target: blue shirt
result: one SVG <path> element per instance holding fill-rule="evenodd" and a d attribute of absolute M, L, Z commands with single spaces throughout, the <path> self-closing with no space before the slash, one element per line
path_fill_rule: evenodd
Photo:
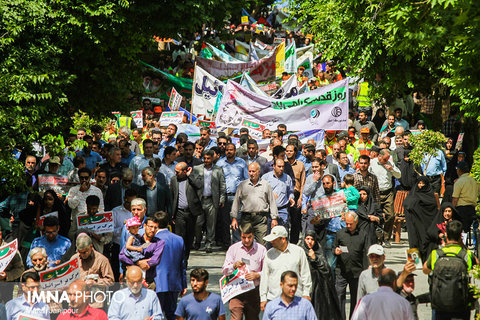
<path fill-rule="evenodd" d="M 162 163 L 162 164 L 160 168 L 159 167 L 159 172 L 163 174 L 165 177 L 167 183 L 170 187 L 171 178 L 175 176 L 174 168 L 175 164 L 173 164 L 173 169 L 172 169 L 163 162 Z"/>
<path fill-rule="evenodd" d="M 274 171 L 270 171 L 261 177 L 268 182 L 269 182 L 275 195 L 277 196 L 276 201 L 277 206 L 279 210 L 287 211 L 287 208 L 279 209 L 282 207 L 289 204 L 289 199 L 294 199 L 294 195 L 293 193 L 294 189 L 291 177 L 283 172 L 282 177 L 278 178 L 274 173 Z"/>
<path fill-rule="evenodd" d="M 136 155 L 135 152 L 131 151 L 130 152 L 130 153 L 127 158 L 124 158 L 122 155 L 121 162 L 122 163 L 126 165 L 129 166 L 130 163 Z"/>
<path fill-rule="evenodd" d="M 160 147 L 164 149 L 165 147 L 170 146 L 175 147 L 176 143 L 176 138 L 173 138 L 169 141 L 162 140 L 162 143 L 161 141 Z"/>
<path fill-rule="evenodd" d="M 111 301 L 112 301 L 108 310 L 108 320 L 135 320 L 153 316 L 154 320 L 164 319 L 160 303 L 155 292 L 146 288 L 142 288 L 139 297 L 135 297 L 132 293 L 129 288 L 125 288 L 114 293 Z"/>
<path fill-rule="evenodd" d="M 90 151 L 90 154 L 87 156 L 85 152 L 82 150 L 83 151 L 79 151 L 75 154 L 78 156 L 81 156 L 85 158 L 85 165 L 88 169 L 92 170 L 96 167 L 97 163 L 99 163 L 103 161 L 102 157 L 97 153 L 93 151 Z"/>
<path fill-rule="evenodd" d="M 436 155 L 432 156 L 429 161 L 429 157 L 427 156 L 424 157 L 421 166 L 422 170 L 425 172 L 426 176 L 434 176 L 442 174 L 445 174 L 447 167 L 446 160 L 443 151 L 439 150 L 438 150 Z M 428 161 L 428 166 L 425 171 L 425 168 Z"/>
<path fill-rule="evenodd" d="M 307 300 L 303 298 L 295 296 L 290 304 L 287 307 L 281 298 L 281 297 L 276 298 L 268 303 L 265 309 L 262 320 L 289 320 L 293 319 L 298 320 L 317 320 L 316 314 L 311 303 Z"/>
<path fill-rule="evenodd" d="M 209 141 L 207 145 L 204 149 L 207 150 L 211 149 L 213 147 L 217 146 L 216 142 L 213 139 L 209 139 Z"/>
<path fill-rule="evenodd" d="M 202 301 L 197 301 L 194 297 L 193 293 L 183 297 L 180 301 L 176 309 L 175 314 L 177 316 L 179 316 L 189 320 L 216 320 L 220 316 L 225 314 L 225 311 L 223 303 L 219 295 L 214 293 L 210 292 L 208 297 Z"/>
<path fill-rule="evenodd" d="M 35 238 L 32 243 L 30 248 L 32 249 L 37 247 L 41 247 L 45 248 L 47 254 L 49 265 L 51 267 L 55 266 L 54 261 L 61 260 L 63 256 L 70 247 L 72 242 L 67 238 L 60 235 L 57 235 L 54 241 L 51 242 L 47 240 L 46 235 L 39 237 Z M 29 268 L 33 267 L 31 260 L 30 255 L 27 255 L 26 263 Z"/>
<path fill-rule="evenodd" d="M 17 320 L 18 316 L 21 314 L 33 316 L 41 318 L 50 319 L 49 306 L 45 303 L 41 301 L 35 303 L 35 304 L 31 305 L 28 303 L 23 293 L 21 296 L 7 302 L 6 304 L 7 320 Z"/>
<path fill-rule="evenodd" d="M 345 170 L 339 165 L 337 165 L 340 178 L 340 182 L 342 182 L 345 175 L 348 174 L 354 174 L 356 170 L 349 165 L 348 164 Z"/>
<path fill-rule="evenodd" d="M 305 165 L 306 160 L 307 160 L 305 156 L 300 152 L 302 151 L 299 151 L 296 156 L 296 160 L 302 161 Z"/>
<path fill-rule="evenodd" d="M 133 180 L 132 182 L 140 186 L 141 186 L 145 185 L 142 179 L 141 173 L 144 168 L 149 167 L 149 161 L 152 159 L 146 159 L 144 155 L 140 155 L 135 157 L 130 161 L 129 168 L 133 170 Z M 153 155 L 153 157 L 160 157 L 157 155 Z"/>
<path fill-rule="evenodd" d="M 242 181 L 249 178 L 248 173 L 248 168 L 246 163 L 243 159 L 236 157 L 234 161 L 230 163 L 226 157 L 219 159 L 216 165 L 223 168 L 225 178 L 226 186 L 226 193 L 235 193 L 238 186 Z"/>
<path fill-rule="evenodd" d="M 341 216 L 339 216 L 331 219 L 326 229 L 331 232 L 336 232 L 346 227 L 346 223 L 341 218 Z"/>

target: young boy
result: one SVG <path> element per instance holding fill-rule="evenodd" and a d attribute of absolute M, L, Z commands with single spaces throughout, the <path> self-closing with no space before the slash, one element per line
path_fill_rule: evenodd
<path fill-rule="evenodd" d="M 360 195 L 357 189 L 353 186 L 354 182 L 354 176 L 351 174 L 346 174 L 344 177 L 342 184 L 342 188 L 347 200 L 347 205 L 349 210 L 354 211 L 358 210 L 358 202 L 360 198 Z"/>

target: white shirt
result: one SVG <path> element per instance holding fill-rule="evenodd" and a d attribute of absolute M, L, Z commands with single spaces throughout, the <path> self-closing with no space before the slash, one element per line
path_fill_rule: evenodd
<path fill-rule="evenodd" d="M 211 169 L 204 168 L 204 185 L 203 196 L 210 197 L 208 196 L 212 196 L 211 186 L 211 182 L 212 178 L 213 167 L 209 168 Z"/>
<path fill-rule="evenodd" d="M 391 170 L 387 170 L 384 165 L 383 165 L 378 162 L 378 158 L 371 159 L 371 162 L 368 171 L 376 176 L 378 181 L 379 189 L 381 191 L 385 191 L 389 190 L 393 188 L 392 177 L 399 179 L 401 176 L 401 172 L 390 160 L 386 163 L 394 168 Z"/>
<path fill-rule="evenodd" d="M 274 248 L 267 251 L 264 259 L 260 285 L 260 301 L 272 300 L 280 296 L 281 292 L 280 283 L 281 275 L 283 272 L 288 270 L 296 272 L 298 276 L 298 288 L 296 292 L 296 296 L 309 296 L 310 294 L 312 283 L 310 270 L 306 255 L 303 249 L 296 245 L 289 243 L 286 249 L 282 252 Z"/>
<path fill-rule="evenodd" d="M 394 292 L 392 288 L 385 286 L 381 286 L 377 291 L 362 298 L 357 305 L 353 314 L 351 320 L 383 320 L 387 319 L 392 320 L 413 320 L 414 318 L 412 309 L 409 302 L 398 294 Z"/>
<path fill-rule="evenodd" d="M 119 245 L 121 244 L 121 238 L 122 230 L 126 220 L 134 216 L 133 215 L 133 214 L 122 205 L 121 205 L 112 209 L 112 213 L 114 222 L 113 242 Z"/>
<path fill-rule="evenodd" d="M 87 212 L 86 202 L 86 198 L 91 195 L 95 195 L 100 198 L 100 202 L 98 212 L 104 212 L 104 202 L 103 195 L 101 190 L 95 186 L 91 185 L 87 191 L 83 192 L 80 191 L 80 186 L 75 186 L 71 188 L 69 192 L 67 197 L 69 206 L 72 210 L 72 217 L 74 222 L 76 217 L 79 213 L 83 214 Z"/>

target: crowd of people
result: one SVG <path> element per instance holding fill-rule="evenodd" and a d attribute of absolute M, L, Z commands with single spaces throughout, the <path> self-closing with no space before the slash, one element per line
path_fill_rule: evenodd
<path fill-rule="evenodd" d="M 214 139 L 209 128 L 200 128 L 200 138 L 194 142 L 174 124 L 150 130 L 147 139 L 141 128 L 119 127 L 117 138 L 111 139 L 111 128 L 78 128 L 76 139 L 85 141 L 85 147 L 71 156 L 25 156 L 25 176 L 29 190 L 11 194 L 1 203 L 3 236 L 8 239 L 18 239 L 19 252 L 1 275 L 4 281 L 21 280 L 23 295 L 6 302 L 7 319 L 15 319 L 20 312 L 31 312 L 61 318 L 94 316 L 115 319 L 138 319 L 152 315 L 169 319 L 225 318 L 225 311 L 220 296 L 206 291 L 209 271 L 196 268 L 190 274 L 193 295 L 187 295 L 187 270 L 191 251 L 201 249 L 208 253 L 219 250 L 227 251 L 222 271 L 227 276 L 238 268 L 247 267 L 246 279 L 254 282 L 256 288 L 231 299 L 228 304 L 232 319 L 256 319 L 262 310 L 264 319 L 276 319 L 275 314 L 308 319 L 363 319 L 379 301 L 370 295 L 377 291 L 385 299 L 382 318 L 396 319 L 387 315 L 395 309 L 388 304 L 403 295 L 410 303 L 401 302 L 403 319 L 416 317 L 416 307 L 420 300 L 412 296 L 414 263 L 409 261 L 398 276 L 384 266 L 385 252 L 398 237 L 405 219 L 410 248 L 418 248 L 426 272 L 433 270 L 437 249 L 442 247 L 456 253 L 465 250 L 469 269 L 477 260 L 463 245 L 462 234 L 469 232 L 474 219 L 478 185 L 469 175 L 469 167 L 462 153 L 448 146 L 432 157 L 423 171 L 414 167 L 409 158 L 411 132 L 403 126 L 401 112 L 395 110 L 392 130 L 383 136 L 363 110 L 348 131 L 326 131 L 324 141 L 300 142 L 298 135 L 288 132 L 288 125 L 282 124 L 274 131 L 264 130 L 264 137 L 270 141 L 268 149 L 260 153 L 257 141 L 249 136 L 248 129 L 239 130 L 240 144 L 232 143 L 231 137 L 221 133 Z M 133 299 L 121 305 L 92 302 L 83 305 L 70 302 L 72 310 L 62 312 L 60 305 L 29 304 L 25 299 L 27 290 L 39 290 L 39 273 L 76 258 L 80 261 L 80 279 L 70 284 L 68 291 L 106 290 L 117 282 L 126 283 Z M 316 220 L 311 200 L 329 196 L 341 191 L 349 211 L 331 219 Z M 115 231 L 99 234 L 77 225 L 77 216 L 92 215 L 112 210 Z M 39 182 L 41 175 L 67 176 L 71 187 L 65 194 L 55 188 L 46 190 Z M 345 311 L 347 286 L 350 293 L 350 312 Z M 468 308 L 460 317 L 467 319 Z M 439 315 L 450 314 L 437 309 Z"/>
<path fill-rule="evenodd" d="M 165 100 L 153 107 L 151 99 L 142 99 L 144 128 L 137 128 L 132 118 L 121 116 L 104 127 L 97 124 L 89 128 L 79 128 L 68 137 L 65 155 L 24 154 L 26 190 L 14 190 L 0 204 L 1 247 L 17 238 L 18 251 L 0 276 L 0 282 L 20 282 L 20 290 L 2 290 L 1 319 L 17 319 L 22 315 L 58 319 L 226 319 L 225 307 L 219 294 L 208 291 L 209 271 L 191 264 L 191 251 L 225 252 L 222 274 L 229 276 L 238 269 L 246 269 L 245 280 L 253 282 L 255 288 L 231 298 L 227 305 L 232 319 L 289 319 L 418 319 L 418 303 L 432 302 L 433 319 L 469 319 L 472 300 L 464 288 L 438 290 L 438 283 L 452 284 L 442 277 L 450 265 L 444 257 L 460 257 L 459 274 L 465 275 L 479 261 L 467 247 L 465 239 L 476 219 L 475 209 L 480 188 L 469 172 L 471 167 L 461 149 L 455 147 L 462 125 L 454 110 L 441 129 L 449 141 L 418 168 L 410 159 L 410 137 L 427 129 L 428 121 L 411 115 L 415 103 L 425 119 L 431 114 L 430 99 L 419 93 L 390 109 L 374 108 L 366 93 L 369 84 L 361 82 L 351 89 L 357 105 L 351 109 L 348 131 L 326 131 L 323 139 L 302 141 L 298 134 L 288 130 L 288 123 L 278 125 L 276 130 L 264 129 L 262 139 L 268 139 L 269 145 L 264 151 L 245 127 L 229 135 L 202 126 L 199 137 L 187 134 L 177 125 L 160 126 L 159 117 L 165 109 Z M 79 277 L 66 287 L 70 305 L 29 301 L 31 294 L 42 290 L 40 274 L 74 259 L 79 261 Z M 398 274 L 385 266 L 385 249 L 400 241 L 401 230 L 407 227 L 409 247 L 417 249 L 424 273 L 432 275 L 431 294 L 414 296 L 416 263 L 409 261 Z M 180 77 L 193 78 L 194 42 L 187 48 L 178 46 L 158 64 L 159 69 Z M 304 66 L 295 75 L 300 84 L 307 81 L 311 90 L 346 77 L 331 63 L 322 64 L 314 62 L 312 78 L 303 77 Z M 315 200 L 342 195 L 347 210 L 334 218 L 316 219 Z M 233 38 L 273 44 L 276 31 L 268 27 L 258 34 L 249 26 L 227 26 Z M 113 232 L 99 232 L 80 226 L 78 217 L 92 217 L 105 212 L 112 212 Z M 162 91 L 160 78 L 146 73 L 143 87 L 154 96 Z M 43 176 L 67 178 L 67 189 L 40 181 Z M 310 45 L 311 38 L 291 33 L 285 35 L 300 47 Z M 108 301 L 91 300 L 92 293 L 111 291 L 116 291 Z M 195 34 L 195 42 L 217 35 L 206 30 L 204 35 Z M 224 50 L 235 52 L 235 44 L 227 41 Z M 347 287 L 350 295 L 350 309 L 346 311 Z M 81 150 L 74 147 L 77 140 L 83 142 Z M 181 105 L 188 109 L 189 102 L 185 99 Z M 187 293 L 189 279 L 192 293 Z"/>

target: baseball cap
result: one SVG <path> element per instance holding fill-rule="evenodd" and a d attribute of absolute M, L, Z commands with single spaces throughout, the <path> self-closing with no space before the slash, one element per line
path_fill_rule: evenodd
<path fill-rule="evenodd" d="M 370 133 L 370 129 L 367 127 L 363 127 L 365 128 L 361 128 L 360 133 Z"/>
<path fill-rule="evenodd" d="M 467 162 L 465 161 L 461 161 L 457 163 L 456 168 L 459 169 L 464 170 L 468 170 L 469 166 Z"/>
<path fill-rule="evenodd" d="M 336 134 L 336 130 L 328 130 L 325 132 L 329 134 L 332 133 Z"/>
<path fill-rule="evenodd" d="M 282 226 L 276 226 L 272 228 L 271 233 L 263 238 L 265 241 L 269 242 L 274 240 L 280 237 L 287 237 L 288 235 L 287 230 Z"/>
<path fill-rule="evenodd" d="M 384 255 L 384 250 L 382 246 L 378 244 L 374 244 L 369 247 L 367 255 L 368 257 L 371 254 L 375 254 L 380 256 Z"/>
<path fill-rule="evenodd" d="M 51 157 L 49 160 L 49 163 L 54 164 L 58 164 L 58 165 L 62 164 L 60 162 L 60 158 L 57 156 L 53 156 L 55 157 Z"/>

